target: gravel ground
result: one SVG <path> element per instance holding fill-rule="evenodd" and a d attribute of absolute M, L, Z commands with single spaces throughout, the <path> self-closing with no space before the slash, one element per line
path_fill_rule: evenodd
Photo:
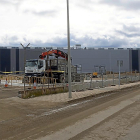
<path fill-rule="evenodd" d="M 111 139 L 122 140 L 133 139 L 135 140 L 139 138 L 140 122 L 140 91 L 139 87 L 132 89 L 126 89 L 106 96 L 95 98 L 91 97 L 91 99 L 75 102 L 68 104 L 64 103 L 35 100 L 25 100 L 21 99 L 17 100 L 17 89 L 13 90 L 5 89 L 1 90 L 0 95 L 0 139 L 5 140 L 9 139 L 12 140 L 32 139 L 47 140 L 55 140 L 53 139 L 61 140 L 65 140 L 69 139 L 74 140 L 91 140 L 113 140 Z"/>

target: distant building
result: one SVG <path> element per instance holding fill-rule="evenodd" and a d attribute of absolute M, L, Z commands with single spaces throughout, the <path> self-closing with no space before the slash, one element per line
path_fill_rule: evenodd
<path fill-rule="evenodd" d="M 77 44 L 73 47 L 76 49 L 81 49 L 81 44 Z"/>
<path fill-rule="evenodd" d="M 95 66 L 104 66 L 106 70 L 107 71 L 111 71 L 118 72 L 117 60 L 121 60 L 123 61 L 123 65 L 121 68 L 121 72 L 130 71 L 140 71 L 140 49 L 135 49 L 127 48 L 129 49 L 119 48 L 94 48 L 90 48 L 86 47 L 86 49 L 80 47 L 80 44 L 79 47 L 75 49 L 71 49 L 72 64 L 75 65 L 82 65 L 82 72 L 85 73 L 89 73 L 95 71 Z M 17 48 L 13 47 L 11 48 L 1 47 L 0 50 L 0 71 L 4 72 L 17 71 L 23 71 L 24 69 L 24 50 L 21 48 Z M 44 48 L 37 47 L 39 48 L 28 48 L 26 51 L 26 59 L 38 59 L 40 54 L 45 51 Z M 68 52 L 68 50 L 63 48 L 59 48 L 57 49 L 61 50 L 65 52 Z"/>

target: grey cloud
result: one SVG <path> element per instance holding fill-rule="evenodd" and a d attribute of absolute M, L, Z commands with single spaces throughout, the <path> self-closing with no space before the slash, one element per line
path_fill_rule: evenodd
<path fill-rule="evenodd" d="M 31 13 L 35 15 L 42 16 L 54 16 L 59 12 L 57 11 L 52 11 L 54 10 L 50 11 L 46 11 L 48 10 L 38 12 L 33 10 L 27 10 L 23 12 L 27 13 Z"/>
<path fill-rule="evenodd" d="M 18 10 L 20 6 L 24 0 L 0 0 L 0 4 L 3 5 L 5 6 L 3 7 L 9 6 L 14 7 L 18 12 Z"/>
<path fill-rule="evenodd" d="M 100 4 L 107 4 L 108 5 L 120 7 L 120 8 L 128 10 L 140 10 L 140 7 L 139 9 L 140 5 L 140 1 L 132 1 L 134 0 L 130 1 L 118 0 L 100 0 Z"/>
<path fill-rule="evenodd" d="M 91 0 L 84 0 L 80 1 L 76 1 L 76 6 L 77 6 L 84 9 L 85 10 L 94 10 L 92 5 L 93 5 L 97 4 L 93 1 Z"/>
<path fill-rule="evenodd" d="M 123 35 L 127 37 L 139 37 L 140 35 L 140 33 L 127 33 L 123 31 L 116 30 L 116 32 Z"/>
<path fill-rule="evenodd" d="M 123 29 L 121 30 L 116 30 L 116 32 L 129 38 L 134 37 L 139 37 L 140 35 L 140 28 L 138 27 L 133 26 L 129 26 L 123 25 Z"/>
<path fill-rule="evenodd" d="M 129 26 L 123 25 L 123 29 L 126 31 L 133 32 L 140 32 L 140 28 L 133 26 Z"/>
<path fill-rule="evenodd" d="M 24 1 L 22 0 L 0 0 L 0 4 L 7 5 L 11 5 L 18 6 Z"/>
<path fill-rule="evenodd" d="M 129 41 L 127 40 L 123 40 L 118 38 L 112 37 L 109 38 L 111 39 L 101 38 L 94 39 L 88 36 L 83 37 L 79 38 L 77 38 L 73 35 L 71 35 L 71 39 L 70 43 L 72 47 L 73 46 L 76 44 L 81 44 L 83 48 L 84 47 L 105 47 L 103 48 L 108 47 L 106 48 L 110 47 L 112 48 L 113 46 L 113 48 L 117 47 L 121 47 L 128 46 L 129 45 Z M 57 37 L 53 39 L 56 41 L 52 42 L 48 42 L 42 43 L 42 41 L 39 41 L 39 40 L 33 43 L 35 47 L 39 47 L 37 46 L 42 47 L 66 47 L 67 45 L 67 37 L 63 38 L 61 38 Z"/>
<path fill-rule="evenodd" d="M 0 42 L 0 46 L 4 46 L 2 45 L 7 46 L 19 46 L 20 42 L 18 42 L 18 38 L 15 34 L 15 36 L 11 36 L 11 37 L 7 35 L 6 35 L 2 37 L 1 38 L 2 42 Z M 4 45 L 4 43 L 5 43 L 5 44 Z M 6 44 L 7 43 L 9 44 Z"/>
<path fill-rule="evenodd" d="M 4 41 L 17 41 L 18 39 L 18 37 L 16 36 L 11 36 L 11 37 L 7 35 L 3 36 L 1 39 Z"/>
<path fill-rule="evenodd" d="M 125 40 L 124 40 L 117 38 L 113 37 L 113 36 L 108 39 L 106 38 L 100 38 L 94 39 L 87 36 L 86 36 L 82 38 L 80 38 L 78 43 L 82 42 L 80 43 L 83 44 L 87 44 L 86 48 L 87 47 L 120 47 L 126 45 L 127 45 L 127 41 Z"/>
<path fill-rule="evenodd" d="M 13 36 L 9 38 L 11 42 L 12 41 L 14 40 L 15 41 L 19 40 L 18 39 L 18 37 L 17 36 Z"/>
<path fill-rule="evenodd" d="M 127 39 L 122 39 L 112 36 L 111 35 L 109 39 L 105 37 L 107 36 L 105 34 L 104 38 L 100 38 L 94 39 L 88 36 L 89 35 L 79 38 L 78 39 L 75 35 L 71 35 L 70 40 L 71 38 L 70 45 L 73 46 L 76 44 L 81 44 L 83 48 L 84 47 L 95 47 L 110 48 L 114 48 L 125 47 L 134 46 L 132 45 L 137 43 L 133 42 L 130 43 L 129 39 L 125 38 Z M 28 43 L 32 44 L 29 46 L 36 47 L 67 47 L 67 36 L 64 38 L 57 37 L 52 39 L 55 41 L 51 42 L 53 41 L 46 41 L 45 43 L 40 40 L 36 40 L 35 42 L 29 42 L 29 40 L 27 38 L 23 38 L 23 41 L 24 39 L 26 43 L 27 41 L 25 40 L 28 40 Z M 5 40 L 8 40 L 9 44 L 7 45 L 10 46 L 19 47 L 21 42 L 18 41 L 18 37 L 16 36 L 12 36 L 14 37 L 6 37 Z M 0 42 L 0 46 L 2 45 Z M 138 46 L 140 45 L 139 43 Z M 5 45 L 6 47 L 6 44 Z"/>
<path fill-rule="evenodd" d="M 0 3 L 3 4 L 8 4 L 19 3 L 17 1 L 13 0 L 14 1 L 8 0 L 0 0 Z"/>
<path fill-rule="evenodd" d="M 35 47 L 63 47 L 67 46 L 67 38 L 68 37 L 64 38 L 57 37 L 52 39 L 55 41 L 51 42 L 53 41 L 50 42 L 50 41 L 45 42 L 45 43 L 40 40 L 38 40 L 33 43 L 30 44 L 33 45 Z"/>

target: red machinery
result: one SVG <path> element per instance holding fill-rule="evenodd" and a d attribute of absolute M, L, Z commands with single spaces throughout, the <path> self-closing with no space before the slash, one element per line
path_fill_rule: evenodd
<path fill-rule="evenodd" d="M 58 56 L 65 58 L 67 61 L 68 59 L 68 54 L 59 50 L 50 50 L 52 51 L 43 52 L 39 57 L 40 59 L 44 59 L 45 57 L 49 55 L 54 54 L 57 56 L 55 57 L 60 57 Z"/>

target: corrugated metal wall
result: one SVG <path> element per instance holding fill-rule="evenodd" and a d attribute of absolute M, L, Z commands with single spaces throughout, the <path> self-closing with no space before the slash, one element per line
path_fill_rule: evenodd
<path fill-rule="evenodd" d="M 111 71 L 118 72 L 117 60 L 123 60 L 123 66 L 121 67 L 121 71 L 123 71 L 140 70 L 140 50 L 124 49 L 71 49 L 72 64 L 74 65 L 81 64 L 82 66 L 82 72 L 87 73 L 95 71 L 95 65 L 102 66 L 100 65 L 105 66 L 106 70 L 107 71 Z M 8 49 L 2 48 L 0 48 L 0 71 L 23 71 L 24 69 L 24 51 L 23 49 L 15 48 Z M 26 52 L 26 59 L 38 59 L 40 54 L 45 51 L 44 49 L 40 48 L 36 48 L 34 49 L 27 49 Z M 57 48 L 65 52 L 69 52 L 68 51 L 67 49 Z"/>

